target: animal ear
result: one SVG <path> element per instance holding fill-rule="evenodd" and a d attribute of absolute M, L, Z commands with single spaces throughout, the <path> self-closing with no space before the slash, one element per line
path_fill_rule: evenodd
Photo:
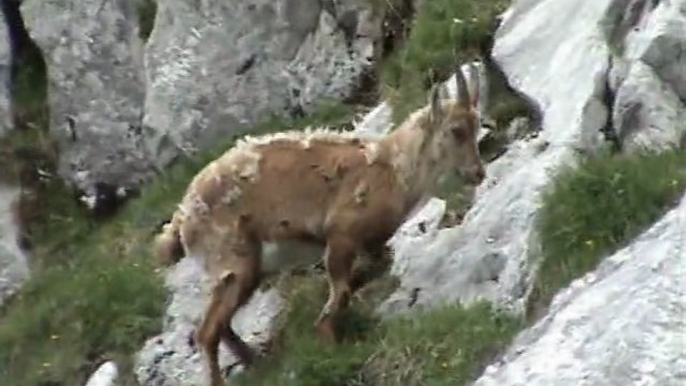
<path fill-rule="evenodd" d="M 469 80 L 469 87 L 470 85 L 469 91 L 471 98 L 471 102 L 472 106 L 476 108 L 479 104 L 480 92 L 480 75 L 478 67 L 472 62 L 469 66 L 470 70 L 469 75 L 470 75 Z"/>
<path fill-rule="evenodd" d="M 443 111 L 441 101 L 441 88 L 440 84 L 436 84 L 432 86 L 429 97 L 430 112 L 429 116 L 431 123 L 441 122 L 443 115 Z"/>
<path fill-rule="evenodd" d="M 469 94 L 469 90 L 460 65 L 457 66 L 456 75 L 457 101 L 461 104 L 465 106 L 469 106 L 471 102 Z"/>

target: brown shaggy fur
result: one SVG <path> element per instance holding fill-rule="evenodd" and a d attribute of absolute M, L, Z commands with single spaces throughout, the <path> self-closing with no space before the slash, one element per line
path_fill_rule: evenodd
<path fill-rule="evenodd" d="M 251 296 L 264 274 L 276 272 L 288 265 L 319 258 L 323 250 L 331 294 L 316 323 L 320 337 L 329 340 L 338 340 L 333 321 L 340 310 L 347 306 L 352 291 L 363 284 L 351 270 L 357 253 L 367 253 L 382 260 L 384 245 L 420 201 L 431 193 L 439 177 L 445 172 L 464 173 L 477 183 L 485 177 L 477 145 L 478 113 L 474 107 L 479 96 L 470 97 L 465 79 L 458 69 L 458 101 L 440 101 L 438 87 L 432 90 L 429 106 L 414 113 L 396 130 L 379 140 L 360 139 L 349 133 L 315 130 L 245 139 L 207 166 L 192 180 L 179 207 L 156 241 L 156 255 L 169 265 L 185 255 L 201 257 L 216 282 L 204 320 L 197 333 L 197 340 L 207 356 L 212 385 L 223 385 L 217 358 L 218 345 L 221 339 L 247 366 L 253 361 L 253 353 L 231 327 L 232 316 Z"/>

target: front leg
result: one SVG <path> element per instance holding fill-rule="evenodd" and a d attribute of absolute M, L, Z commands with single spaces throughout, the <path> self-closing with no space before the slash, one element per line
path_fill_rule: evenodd
<path fill-rule="evenodd" d="M 335 329 L 335 322 L 338 315 L 349 304 L 351 292 L 351 272 L 353 263 L 355 258 L 356 248 L 355 243 L 347 237 L 339 236 L 329 238 L 327 245 L 324 261 L 328 279 L 329 287 L 329 297 L 320 314 L 315 325 L 318 331 L 320 338 L 326 341 L 338 341 L 339 339 Z"/>

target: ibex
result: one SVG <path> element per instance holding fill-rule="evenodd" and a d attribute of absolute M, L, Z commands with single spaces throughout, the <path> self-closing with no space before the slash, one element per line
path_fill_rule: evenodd
<path fill-rule="evenodd" d="M 247 368 L 253 361 L 253 352 L 231 327 L 232 317 L 248 300 L 264 276 L 292 266 L 297 261 L 315 263 L 323 255 L 329 286 L 329 296 L 315 324 L 319 336 L 326 341 L 339 341 L 333 321 L 348 304 L 352 292 L 364 284 L 363 274 L 351 271 L 357 253 L 364 253 L 379 261 L 387 259 L 382 252 L 386 242 L 422 200 L 430 195 L 445 172 L 462 174 L 474 183 L 480 183 L 486 176 L 476 141 L 481 118 L 477 109 L 478 85 L 473 85 L 472 97 L 459 67 L 456 78 L 458 94 L 455 100 L 440 98 L 440 86 L 432 87 L 428 105 L 415 112 L 395 130 L 379 139 L 360 138 L 349 132 L 338 132 L 321 129 L 277 134 L 243 139 L 197 174 L 190 184 L 180 205 L 155 241 L 156 256 L 167 264 L 174 263 L 185 255 L 203 258 L 208 271 L 215 280 L 210 301 L 202 323 L 195 336 L 207 359 L 212 386 L 224 385 L 218 362 L 218 344 L 222 340 Z"/>

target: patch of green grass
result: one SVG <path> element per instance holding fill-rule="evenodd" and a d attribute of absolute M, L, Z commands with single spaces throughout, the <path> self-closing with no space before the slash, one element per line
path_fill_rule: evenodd
<path fill-rule="evenodd" d="M 139 36 L 143 41 L 147 41 L 151 33 L 154 26 L 155 19 L 157 11 L 157 0 L 141 0 L 137 2 L 136 7 L 139 30 Z"/>
<path fill-rule="evenodd" d="M 412 111 L 425 103 L 428 89 L 431 83 L 444 80 L 455 71 L 456 64 L 475 58 L 490 49 L 495 17 L 509 4 L 509 0 L 499 0 L 479 2 L 471 0 L 435 0 L 423 2 L 417 13 L 409 38 L 401 49 L 394 53 L 383 64 L 381 70 L 381 79 L 386 88 L 394 108 L 394 121 L 400 122 Z"/>
<path fill-rule="evenodd" d="M 368 379 L 365 385 L 394 386 L 417 385 L 445 386 L 450 385 L 465 385 L 474 380 L 501 349 L 509 344 L 514 335 L 522 326 L 522 321 L 493 310 L 486 301 L 467 307 L 452 305 L 390 320 L 384 327 L 373 356 L 365 368 Z"/>
<path fill-rule="evenodd" d="M 521 325 L 521 321 L 494 312 L 487 304 L 483 303 L 466 308 L 455 305 L 428 311 L 419 311 L 411 315 L 382 320 L 372 313 L 374 307 L 390 290 L 387 277 L 376 282 L 353 302 L 341 324 L 348 337 L 340 345 L 320 343 L 312 326 L 326 298 L 326 281 L 320 278 L 298 278 L 289 290 L 291 305 L 285 324 L 278 334 L 276 347 L 258 362 L 254 368 L 236 377 L 235 384 L 243 386 L 316 386 L 320 385 L 347 386 L 463 385 L 474 379 L 486 363 L 509 342 Z"/>
<path fill-rule="evenodd" d="M 537 226 L 542 246 L 542 260 L 529 305 L 532 315 L 545 308 L 558 290 L 566 286 L 574 279 L 595 268 L 601 258 L 625 245 L 628 241 L 637 236 L 673 206 L 686 189 L 686 152 L 684 148 L 676 148 L 660 152 L 645 152 L 635 155 L 612 155 L 606 154 L 581 161 L 578 167 L 565 169 L 557 175 L 549 192 L 544 195 Z"/>
<path fill-rule="evenodd" d="M 277 324 L 277 332 L 270 353 L 260 359 L 255 368 L 237 377 L 236 384 L 241 385 L 283 386 L 352 385 L 353 379 L 360 370 L 373 347 L 370 345 L 378 320 L 371 315 L 374 293 L 367 292 L 368 296 L 354 298 L 341 326 L 348 336 L 347 341 L 340 345 L 324 344 L 318 340 L 314 327 L 314 323 L 327 298 L 328 290 L 327 283 L 322 273 L 309 272 L 305 277 L 286 276 L 279 287 L 289 298 L 289 307 L 282 314 Z M 385 280 L 380 280 L 373 284 L 377 287 Z"/>
<path fill-rule="evenodd" d="M 109 250 L 105 248 L 125 246 L 104 242 L 100 250 L 92 249 L 93 254 L 76 257 L 80 261 L 64 265 L 58 265 L 45 269 L 32 279 L 13 302 L 0 327 L 0 383 L 10 385 L 83 384 L 85 373 L 92 372 L 101 361 L 123 352 L 133 352 L 145 338 L 159 329 L 160 322 L 159 317 L 163 309 L 165 295 L 159 278 L 154 275 L 152 266 L 143 257 L 142 244 L 136 243 L 134 256 L 123 256 L 122 251 Z M 127 237 L 136 237 L 130 233 Z"/>
<path fill-rule="evenodd" d="M 135 216 L 149 209 L 134 203 L 125 212 L 97 230 L 90 230 L 77 215 L 73 219 L 72 228 L 67 226 L 65 220 L 47 219 L 62 225 L 61 236 L 48 239 L 52 242 L 33 250 L 32 257 L 45 263 L 35 269 L 31 278 L 3 311 L 0 327 L 0 384 L 23 385 L 82 384 L 86 376 L 103 360 L 127 354 L 139 348 L 143 339 L 158 330 L 165 296 L 160 277 L 154 274 L 154 266 L 148 255 L 148 245 L 152 229 L 150 224 Z M 55 224 L 47 225 L 56 231 Z"/>
<path fill-rule="evenodd" d="M 70 209 L 57 210 L 51 206 L 40 218 L 44 221 L 34 235 L 39 243 L 32 253 L 32 260 L 42 261 L 26 284 L 4 309 L 0 326 L 0 385 L 33 386 L 64 384 L 83 384 L 87 376 L 104 360 L 115 358 L 127 368 L 132 353 L 139 349 L 146 338 L 156 333 L 160 326 L 166 293 L 149 252 L 150 244 L 159 224 L 170 216 L 194 174 L 233 144 L 237 135 L 216 148 L 180 161 L 162 176 L 142 190 L 140 197 L 129 202 L 118 214 L 96 227 L 85 215 L 70 213 Z M 307 125 L 326 124 L 337 125 L 349 122 L 355 107 L 324 103 L 319 111 L 303 119 L 270 119 L 254 128 L 251 133 L 301 129 Z M 66 189 L 51 192 L 50 199 L 74 209 L 73 199 Z"/>

